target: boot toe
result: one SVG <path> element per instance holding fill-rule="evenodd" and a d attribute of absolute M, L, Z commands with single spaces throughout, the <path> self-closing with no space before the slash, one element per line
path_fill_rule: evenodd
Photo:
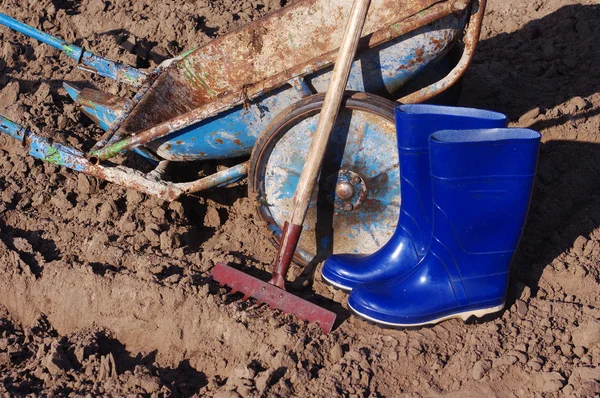
<path fill-rule="evenodd" d="M 352 291 L 348 300 L 348 304 L 351 310 L 363 318 L 376 323 L 396 327 L 410 327 L 436 323 L 458 311 L 460 307 L 447 278 L 430 278 L 421 269 L 408 275 L 375 283 L 358 284 Z"/>
<path fill-rule="evenodd" d="M 352 290 L 357 284 L 361 283 L 360 279 L 361 275 L 362 263 L 367 256 L 368 255 L 356 254 L 341 254 L 329 257 L 325 262 L 322 271 L 322 276 L 325 281 L 334 286 L 340 289 L 348 291 Z"/>
<path fill-rule="evenodd" d="M 348 303 L 349 308 L 358 315 L 367 320 L 382 324 L 394 326 L 406 323 L 406 315 L 403 306 L 398 302 L 398 298 L 393 290 L 394 286 L 389 286 L 384 282 L 378 283 L 366 283 L 357 285 L 349 296 Z"/>
<path fill-rule="evenodd" d="M 359 284 L 391 279 L 406 274 L 415 267 L 419 260 L 419 256 L 410 238 L 401 230 L 397 232 L 393 238 L 377 252 L 370 254 L 341 254 L 333 255 L 325 261 L 322 271 L 323 280 L 338 288 L 349 291 Z"/>

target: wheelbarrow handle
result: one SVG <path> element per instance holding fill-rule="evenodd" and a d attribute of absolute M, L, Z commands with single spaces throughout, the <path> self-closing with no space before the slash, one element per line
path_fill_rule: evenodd
<path fill-rule="evenodd" d="M 468 25 L 463 38 L 464 46 L 463 53 L 459 61 L 453 69 L 442 79 L 406 96 L 399 98 L 398 102 L 405 104 L 420 103 L 430 99 L 436 96 L 458 82 L 465 73 L 473 58 L 480 36 L 487 0 L 473 0 L 471 4 L 471 12 Z"/>
<path fill-rule="evenodd" d="M 292 254 L 295 252 L 314 188 L 320 171 L 333 128 L 339 111 L 351 69 L 355 56 L 370 4 L 370 0 L 355 0 L 351 12 L 342 41 L 316 129 L 309 150 L 294 196 L 291 214 L 282 234 L 279 252 L 274 267 L 273 276 L 270 283 L 284 289 L 285 276 L 291 262 Z"/>
<path fill-rule="evenodd" d="M 79 67 L 84 70 L 125 83 L 138 87 L 142 84 L 146 77 L 145 73 L 137 69 L 121 63 L 112 61 L 96 55 L 62 39 L 46 33 L 13 18 L 0 12 L 0 24 L 53 47 L 59 50 L 79 63 Z"/>
<path fill-rule="evenodd" d="M 46 33 L 15 19 L 5 14 L 0 13 L 0 24 L 19 32 L 27 36 L 49 45 L 63 52 L 70 57 L 78 61 L 81 59 L 84 50 L 76 45 L 69 43 L 64 40 Z"/>

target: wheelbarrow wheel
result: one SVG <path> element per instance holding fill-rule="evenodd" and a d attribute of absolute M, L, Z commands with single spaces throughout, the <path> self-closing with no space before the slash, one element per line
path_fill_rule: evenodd
<path fill-rule="evenodd" d="M 302 265 L 323 260 L 329 255 L 337 253 L 372 253 L 389 240 L 396 227 L 400 209 L 400 183 L 397 144 L 394 120 L 394 102 L 371 94 L 361 93 L 346 93 L 332 135 L 318 183 L 315 188 L 294 261 Z M 291 210 L 293 197 L 324 99 L 324 94 L 318 94 L 303 99 L 283 111 L 270 123 L 257 142 L 251 156 L 248 185 L 250 196 L 255 199 L 259 216 L 267 222 L 273 243 L 277 245 L 281 234 L 281 229 Z"/>

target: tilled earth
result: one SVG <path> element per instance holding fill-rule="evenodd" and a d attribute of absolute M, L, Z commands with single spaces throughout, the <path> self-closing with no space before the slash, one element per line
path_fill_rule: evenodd
<path fill-rule="evenodd" d="M 103 395 L 204 396 L 441 396 L 592 396 L 600 394 L 600 292 L 599 285 L 600 231 L 600 54 L 600 6 L 593 0 L 490 0 L 479 50 L 464 80 L 461 104 L 507 112 L 513 125 L 530 126 L 543 134 L 538 176 L 527 227 L 514 261 L 506 310 L 494 317 L 469 323 L 453 320 L 419 330 L 385 330 L 358 320 L 345 311 L 345 294 L 334 290 L 297 268 L 291 270 L 298 280 L 296 292 L 338 312 L 340 321 L 331 335 L 322 335 L 317 327 L 264 308 L 234 301 L 206 280 L 217 259 L 265 270 L 275 254 L 261 221 L 255 216 L 244 182 L 170 204 L 29 158 L 20 145 L 0 137 L 0 395 L 91 396 Z M 3 0 L 1 11 L 108 57 L 142 67 L 152 67 L 185 49 L 193 48 L 284 5 L 285 0 L 199 1 Z M 73 105 L 60 85 L 62 81 L 86 82 L 117 95 L 131 95 L 127 88 L 83 73 L 57 51 L 2 28 L 0 32 L 0 113 L 58 141 L 86 149 L 102 132 Z M 220 165 L 209 161 L 195 166 L 193 172 L 209 174 Z"/>

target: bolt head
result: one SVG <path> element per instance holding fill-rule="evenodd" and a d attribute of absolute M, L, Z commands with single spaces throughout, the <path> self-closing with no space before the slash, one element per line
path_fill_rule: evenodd
<path fill-rule="evenodd" d="M 342 200 L 347 200 L 351 199 L 354 195 L 355 191 L 354 192 L 354 188 L 350 183 L 346 182 L 341 182 L 337 184 L 336 189 L 336 196 Z"/>

